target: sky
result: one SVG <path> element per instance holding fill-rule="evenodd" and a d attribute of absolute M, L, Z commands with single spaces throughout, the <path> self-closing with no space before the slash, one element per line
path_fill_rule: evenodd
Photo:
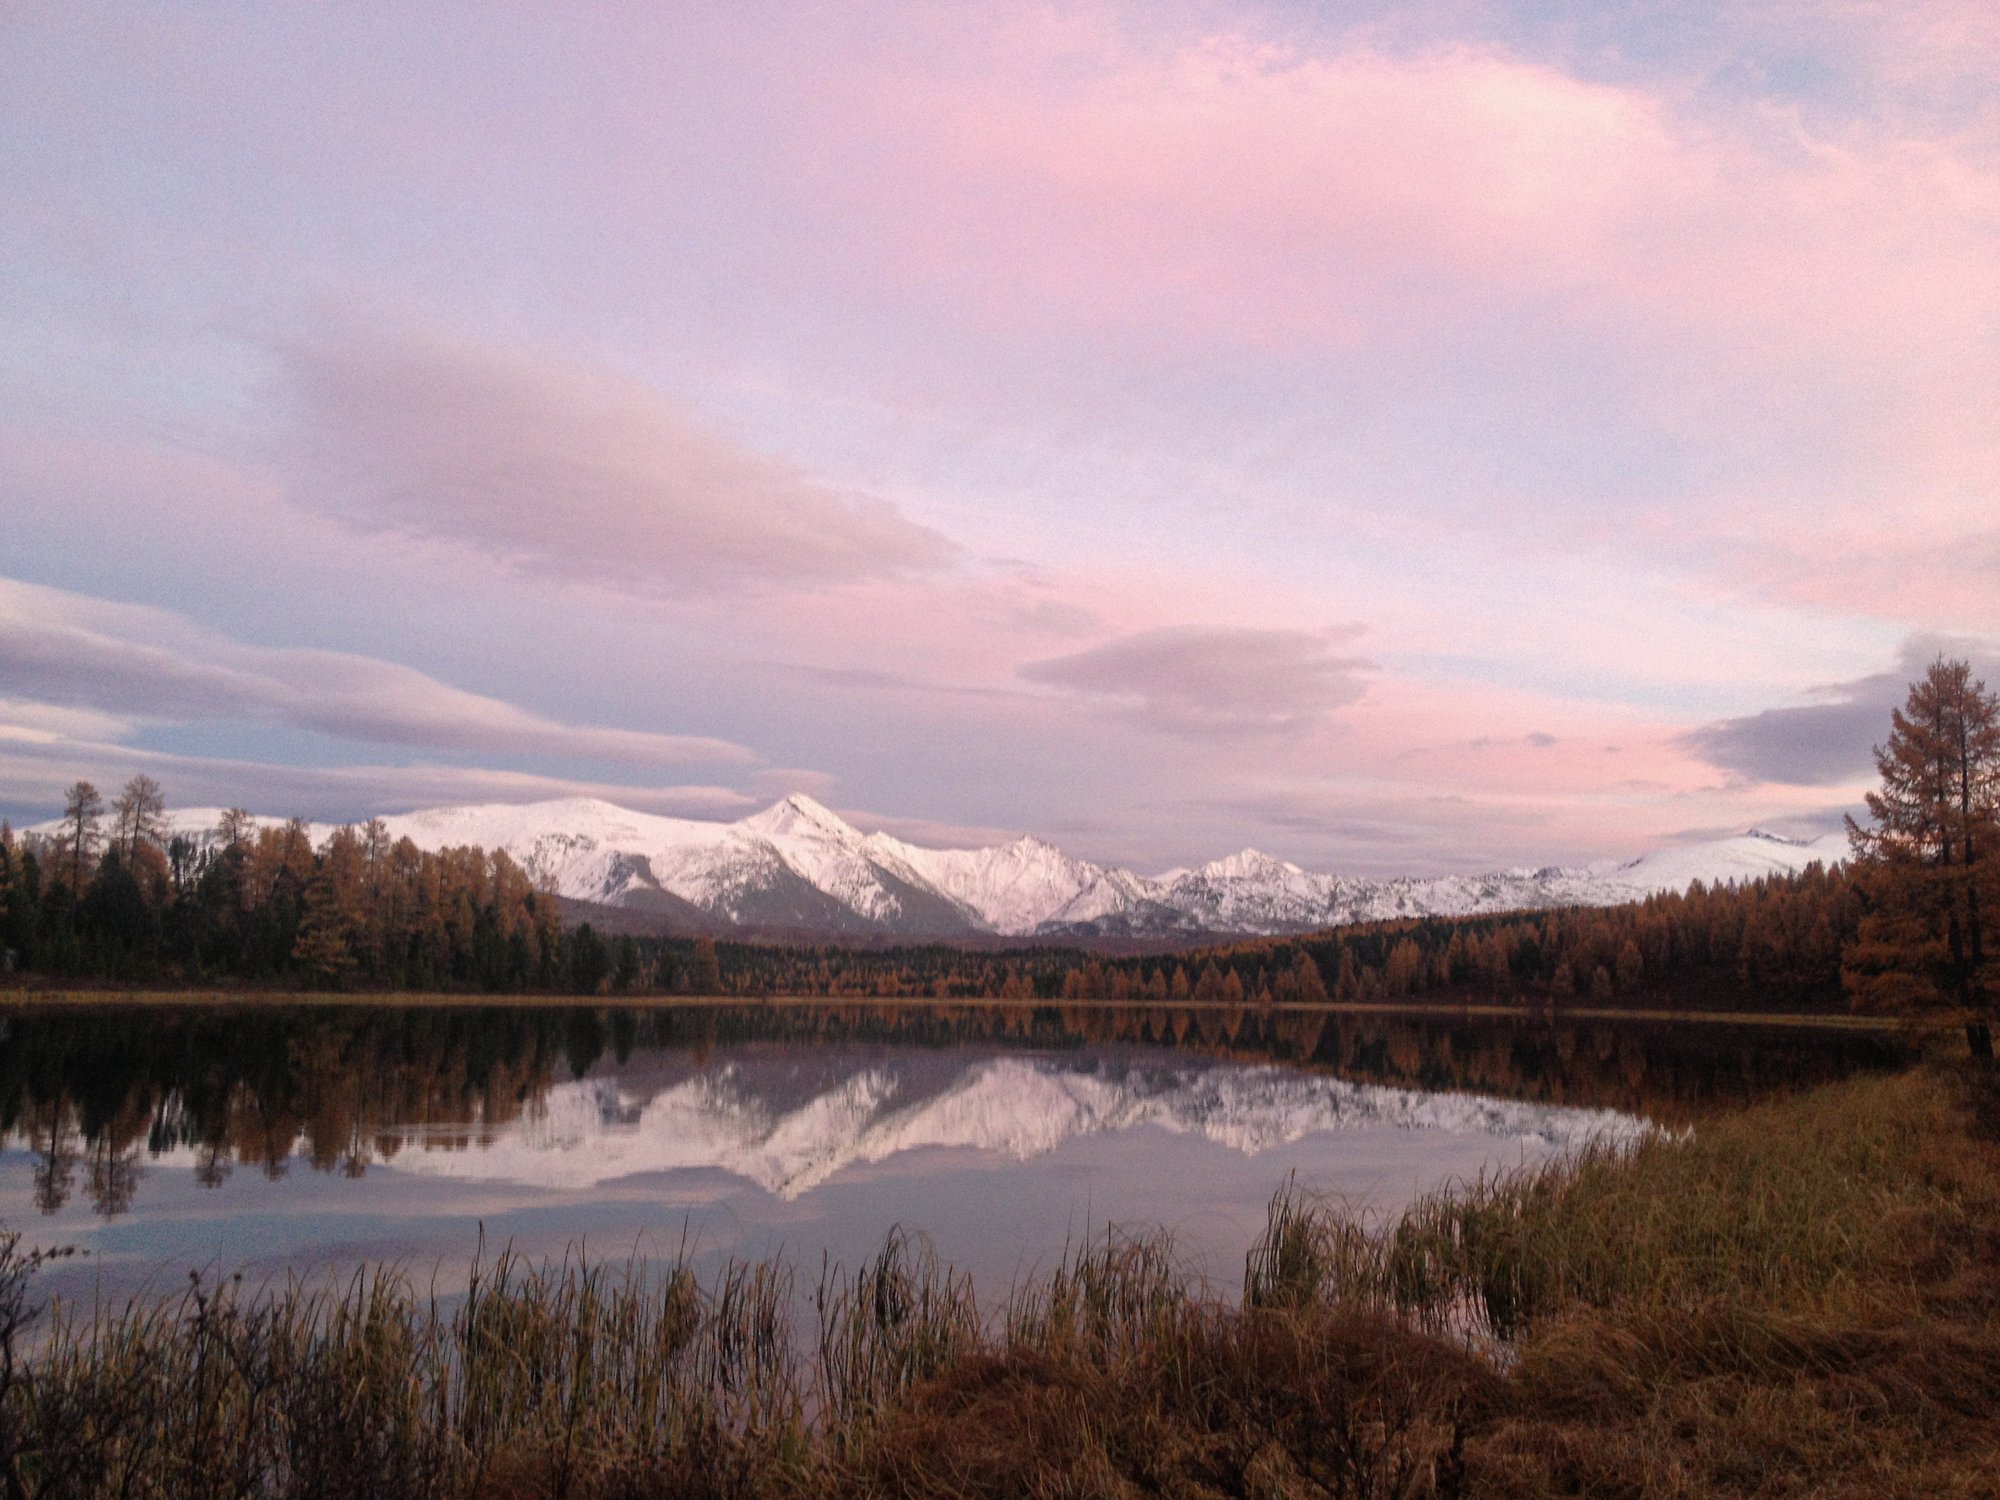
<path fill-rule="evenodd" d="M 444 803 L 592 794 L 648 811 L 734 819 L 794 791 L 918 842 L 964 845 L 1032 831 L 1084 856 L 1156 870 L 1252 846 L 1321 870 L 1423 874 L 1603 858 L 1755 826 L 1807 836 L 1856 806 L 1905 685 L 1941 652 L 2000 676 L 2000 9 L 1988 0 L 1581 4 L 922 3 L 293 6 L 17 0 L 0 8 L 0 815 L 46 819 L 71 781 L 155 776 L 171 802 L 339 820 Z"/>

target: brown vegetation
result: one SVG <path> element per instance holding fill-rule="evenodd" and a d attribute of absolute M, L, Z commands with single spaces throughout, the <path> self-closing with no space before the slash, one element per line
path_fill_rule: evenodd
<path fill-rule="evenodd" d="M 822 1284 L 817 1362 L 796 1358 L 782 1271 L 738 1265 L 704 1289 L 682 1268 L 490 1267 L 464 1305 L 446 1309 L 384 1273 L 326 1292 L 293 1287 L 265 1297 L 197 1285 L 179 1306 L 56 1319 L 33 1349 L 14 1339 L 0 1364 L 0 1466 L 10 1495 L 748 1496 L 1129 1495 L 1413 1496 L 1992 1495 L 2000 1477 L 2000 1098 L 1990 1074 L 1935 1069 L 1844 1083 L 1707 1121 L 1694 1130 L 1433 1196 L 1387 1223 L 1281 1195 L 1235 1306 L 1184 1283 L 1164 1242 L 1113 1239 L 1086 1246 L 990 1320 L 979 1319 L 965 1287 L 899 1237 L 873 1267 Z M 18 1310 L 33 1280 L 0 1278 Z"/>

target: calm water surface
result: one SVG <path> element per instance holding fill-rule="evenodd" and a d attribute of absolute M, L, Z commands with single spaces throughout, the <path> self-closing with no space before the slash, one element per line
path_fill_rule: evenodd
<path fill-rule="evenodd" d="M 593 1255 L 787 1256 L 814 1278 L 823 1255 L 852 1266 L 876 1251 L 893 1224 L 921 1231 L 986 1294 L 1053 1264 L 1066 1244 L 1114 1226 L 1165 1226 L 1192 1268 L 1232 1290 L 1272 1193 L 1285 1181 L 1387 1213 L 1428 1189 L 1734 1101 L 1896 1060 L 1892 1044 L 1869 1037 L 1764 1036 L 1737 1028 L 1658 1028 L 1178 1011 L 1152 1007 L 891 1009 L 857 1005 L 806 1009 L 215 1008 L 0 1012 L 0 1225 L 89 1252 L 55 1271 L 51 1289 L 73 1297 L 177 1289 L 192 1267 L 267 1278 L 394 1259 L 447 1292 L 461 1284 L 479 1238 L 540 1257 L 581 1245 Z"/>

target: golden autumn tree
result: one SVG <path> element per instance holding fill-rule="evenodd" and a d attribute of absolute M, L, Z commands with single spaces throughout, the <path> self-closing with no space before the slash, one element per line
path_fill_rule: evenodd
<path fill-rule="evenodd" d="M 1867 796 L 1870 826 L 1847 820 L 1863 910 L 1856 938 L 1844 958 L 1843 977 L 1858 1009 L 1955 1015 L 1963 1022 L 1974 1055 L 1991 1060 L 1993 999 L 2000 982 L 1992 928 L 2000 898 L 2000 701 L 1972 676 L 1968 662 L 1938 658 L 1893 716 L 1890 737 L 1874 752 L 1882 789 Z"/>

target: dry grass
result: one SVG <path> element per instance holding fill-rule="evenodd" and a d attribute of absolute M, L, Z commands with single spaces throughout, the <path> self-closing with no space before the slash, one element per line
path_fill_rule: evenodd
<path fill-rule="evenodd" d="M 1928 1072 L 1831 1088 L 1792 1103 L 1725 1119 L 1681 1149 L 1649 1148 L 1627 1173 L 1585 1174 L 1586 1187 L 1552 1208 L 1578 1246 L 1521 1346 L 1508 1411 L 1475 1449 L 1480 1494 L 1985 1496 L 2000 1494 L 2000 1102 L 1993 1077 Z M 1588 1210 L 1607 1215 L 1596 1234 L 1577 1218 Z M 1678 1191 L 1680 1204 L 1648 1197 Z"/>
<path fill-rule="evenodd" d="M 1997 1495 L 2000 1482 L 2000 1096 L 1992 1077 L 1935 1069 L 1847 1083 L 1719 1119 L 1623 1153 L 1599 1152 L 1427 1198 L 1393 1221 L 1358 1221 L 1290 1191 L 1279 1196 L 1234 1307 L 1185 1282 L 1165 1239 L 1111 1238 L 1076 1248 L 1056 1271 L 983 1320 L 963 1282 L 900 1234 L 859 1274 L 822 1274 L 815 1359 L 797 1360 L 783 1269 L 738 1264 L 704 1287 L 685 1268 L 489 1265 L 450 1313 L 389 1274 L 255 1298 L 196 1284 L 178 1305 L 136 1307 L 83 1324 L 60 1314 L 34 1354 L 0 1358 L 0 1471 L 12 1496 L 861 1496 Z M 0 1254 L 0 1301 L 21 1313 L 32 1278 L 12 1248 Z"/>

